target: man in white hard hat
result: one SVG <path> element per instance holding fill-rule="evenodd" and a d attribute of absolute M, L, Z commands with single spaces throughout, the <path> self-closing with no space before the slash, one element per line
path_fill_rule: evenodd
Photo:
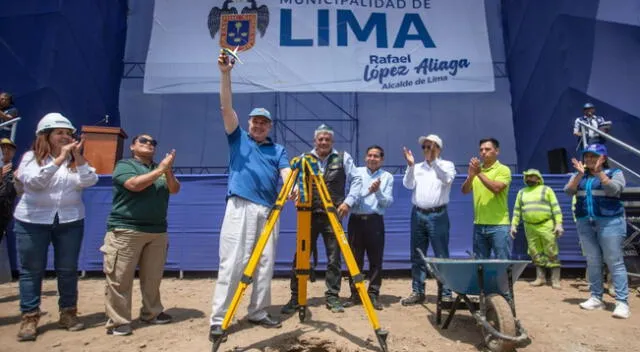
<path fill-rule="evenodd" d="M 403 180 L 403 184 L 407 189 L 412 190 L 412 200 L 410 254 L 412 266 L 412 293 L 400 302 L 406 306 L 424 303 L 425 298 L 425 289 L 426 267 L 417 249 L 426 254 L 430 243 L 436 257 L 449 258 L 449 233 L 450 225 L 447 207 L 450 197 L 451 186 L 456 174 L 455 165 L 451 162 L 440 158 L 443 145 L 442 139 L 434 133 L 426 136 L 421 136 L 418 141 L 423 151 L 424 161 L 416 164 L 412 152 L 404 147 L 404 156 L 407 162 L 407 168 Z M 451 300 L 451 291 L 444 287 L 443 300 Z"/>

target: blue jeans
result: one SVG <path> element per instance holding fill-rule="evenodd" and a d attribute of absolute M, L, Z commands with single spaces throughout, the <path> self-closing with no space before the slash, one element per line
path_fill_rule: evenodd
<path fill-rule="evenodd" d="M 512 242 L 509 232 L 510 230 L 510 225 L 484 225 L 474 224 L 473 251 L 476 259 L 491 259 L 491 252 L 493 251 L 496 259 L 510 259 Z"/>
<path fill-rule="evenodd" d="M 49 243 L 53 243 L 54 253 L 54 263 L 57 279 L 59 298 L 58 304 L 60 309 L 76 307 L 77 303 L 78 261 L 83 236 L 84 220 L 62 224 L 58 224 L 57 216 L 53 224 L 33 224 L 16 220 L 14 228 L 20 265 L 19 285 L 20 297 L 20 310 L 24 313 L 31 312 L 39 309 L 41 299 L 42 281 L 45 273 Z"/>
<path fill-rule="evenodd" d="M 426 255 L 430 242 L 435 256 L 439 258 L 449 258 L 449 231 L 450 225 L 447 208 L 439 212 L 435 212 L 427 214 L 419 211 L 414 206 L 411 215 L 411 231 L 410 248 L 412 268 L 411 270 L 412 278 L 412 291 L 421 294 L 425 294 L 425 287 L 424 283 L 426 276 L 426 266 L 420 255 L 416 249 L 420 249 Z M 443 296 L 451 296 L 451 291 L 443 286 Z"/>
<path fill-rule="evenodd" d="M 603 297 L 602 264 L 604 260 L 612 275 L 612 279 L 616 295 L 616 301 L 627 303 L 628 295 L 628 282 L 627 273 L 623 258 L 623 252 L 622 245 L 626 235 L 626 224 L 623 217 L 613 217 L 615 218 L 578 219 L 576 224 L 578 233 L 584 254 L 587 260 L 588 276 L 590 287 L 591 295 L 599 299 Z"/>

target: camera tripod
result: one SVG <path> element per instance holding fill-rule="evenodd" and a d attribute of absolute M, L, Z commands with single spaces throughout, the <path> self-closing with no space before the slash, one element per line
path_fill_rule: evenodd
<path fill-rule="evenodd" d="M 326 185 L 319 172 L 316 159 L 310 155 L 301 156 L 291 160 L 292 172 L 286 180 L 270 213 L 247 264 L 221 326 L 221 333 L 210 335 L 213 342 L 212 352 L 216 352 L 222 342 L 225 342 L 228 334 L 227 330 L 238 307 L 240 300 L 249 284 L 251 284 L 254 272 L 274 226 L 290 193 L 297 182 L 299 194 L 296 204 L 297 214 L 296 268 L 295 272 L 298 282 L 298 313 L 301 323 L 305 320 L 307 312 L 307 283 L 311 273 L 310 267 L 311 237 L 311 218 L 313 185 L 315 185 L 347 266 L 365 310 L 383 352 L 387 352 L 386 340 L 388 335 L 387 331 L 381 328 L 364 283 L 364 276 L 357 265 L 338 217 L 337 210 L 332 202 Z"/>

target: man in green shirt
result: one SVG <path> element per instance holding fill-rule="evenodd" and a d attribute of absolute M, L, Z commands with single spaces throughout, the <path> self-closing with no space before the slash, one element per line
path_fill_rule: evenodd
<path fill-rule="evenodd" d="M 511 251 L 511 238 L 509 232 L 509 215 L 507 199 L 511 180 L 511 172 L 509 168 L 501 164 L 497 159 L 499 152 L 499 142 L 493 138 L 480 139 L 480 155 L 482 162 L 476 157 L 472 158 L 469 164 L 468 175 L 462 187 L 463 194 L 467 194 L 473 191 L 474 211 L 474 229 L 473 246 L 474 254 L 477 259 L 490 259 L 492 250 L 497 259 L 509 259 Z"/>

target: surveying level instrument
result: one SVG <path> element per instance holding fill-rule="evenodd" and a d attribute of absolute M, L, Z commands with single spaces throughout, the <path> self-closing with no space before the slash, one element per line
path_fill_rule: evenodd
<path fill-rule="evenodd" d="M 360 271 L 350 248 L 335 207 L 331 199 L 326 185 L 319 171 L 317 161 L 311 154 L 295 158 L 291 161 L 292 171 L 286 180 L 270 213 L 247 264 L 221 326 L 221 332 L 210 336 L 213 343 L 211 352 L 216 352 L 222 342 L 226 341 L 228 334 L 227 330 L 238 307 L 240 300 L 248 286 L 252 281 L 253 274 L 275 224 L 279 217 L 283 207 L 295 185 L 298 184 L 299 195 L 296 202 L 297 219 L 296 264 L 295 272 L 298 282 L 298 315 L 301 322 L 305 320 L 307 312 L 307 283 L 311 273 L 310 267 L 311 237 L 312 196 L 314 184 L 323 205 L 352 279 L 354 283 L 368 318 L 373 328 L 379 343 L 383 352 L 388 352 L 386 341 L 389 332 L 381 328 L 376 314 L 366 289 L 363 275 Z"/>

